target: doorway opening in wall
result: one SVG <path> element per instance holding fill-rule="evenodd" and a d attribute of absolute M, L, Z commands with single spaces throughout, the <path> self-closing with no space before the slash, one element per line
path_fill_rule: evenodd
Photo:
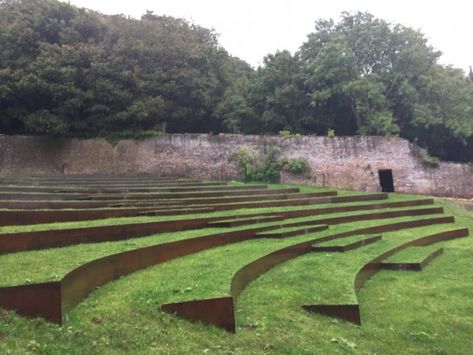
<path fill-rule="evenodd" d="M 382 170 L 378 170 L 379 179 L 382 192 L 394 192 L 394 186 L 392 170 L 390 169 L 380 169 Z"/>

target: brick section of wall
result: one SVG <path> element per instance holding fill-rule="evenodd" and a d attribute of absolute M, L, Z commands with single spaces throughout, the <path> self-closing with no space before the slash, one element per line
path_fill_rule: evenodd
<path fill-rule="evenodd" d="M 60 139 L 43 137 L 9 136 L 0 135 L 0 173 L 62 173 L 66 171 L 71 174 L 139 174 L 144 173 L 168 176 L 229 180 L 238 178 L 238 172 L 229 159 L 231 152 L 241 146 L 253 146 L 262 151 L 271 146 L 280 146 L 283 157 L 294 158 L 306 157 L 310 162 L 312 178 L 307 180 L 286 174 L 282 175 L 282 182 L 307 184 L 367 191 L 379 191 L 378 169 L 392 169 L 396 191 L 401 192 L 452 196 L 473 197 L 473 164 L 442 162 L 438 168 L 431 168 L 424 165 L 419 157 L 417 147 L 398 137 L 311 137 L 307 136 L 291 137 L 224 135 L 176 134 L 160 136 L 142 140 L 123 140 L 113 147 L 104 139 Z"/>

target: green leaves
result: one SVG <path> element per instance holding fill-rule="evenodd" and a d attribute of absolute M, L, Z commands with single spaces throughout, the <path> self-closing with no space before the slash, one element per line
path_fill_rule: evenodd
<path fill-rule="evenodd" d="M 8 0 L 0 2 L 0 83 L 0 133 L 58 134 L 73 136 L 105 136 L 131 132 L 167 129 L 171 132 L 205 132 L 221 130 L 221 122 L 215 113 L 228 85 L 249 70 L 248 64 L 229 56 L 218 44 L 216 35 L 213 31 L 191 24 L 184 20 L 147 13 L 140 21 L 120 16 L 106 16 L 54 0 L 36 0 L 28 1 Z"/>
<path fill-rule="evenodd" d="M 473 81 L 460 70 L 442 66 L 436 63 L 441 53 L 430 46 L 422 33 L 403 26 L 390 24 L 367 13 L 342 13 L 340 22 L 336 23 L 331 20 L 316 21 L 315 32 L 308 35 L 308 39 L 294 56 L 286 51 L 267 56 L 262 67 L 247 79 L 236 84 L 228 91 L 221 108 L 227 129 L 247 133 L 267 134 L 287 130 L 300 133 L 324 135 L 328 129 L 334 129 L 340 135 L 391 135 L 398 134 L 426 148 L 435 155 L 452 160 L 473 160 L 473 150 L 470 143 L 473 138 Z"/>

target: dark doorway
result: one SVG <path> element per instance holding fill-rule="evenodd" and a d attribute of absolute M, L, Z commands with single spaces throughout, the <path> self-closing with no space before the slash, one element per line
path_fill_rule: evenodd
<path fill-rule="evenodd" d="M 382 189 L 382 192 L 394 192 L 394 186 L 392 170 L 390 169 L 381 169 L 383 170 L 378 170 L 380 184 Z"/>

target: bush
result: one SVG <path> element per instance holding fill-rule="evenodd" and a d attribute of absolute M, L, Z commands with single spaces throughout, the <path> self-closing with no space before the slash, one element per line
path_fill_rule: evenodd
<path fill-rule="evenodd" d="M 246 183 L 251 181 L 258 182 L 276 183 L 279 178 L 279 171 L 284 170 L 290 172 L 296 175 L 306 175 L 310 171 L 308 162 L 306 158 L 290 159 L 285 158 L 280 160 L 277 157 L 280 152 L 279 148 L 269 147 L 267 153 L 263 155 L 260 154 L 255 147 L 248 147 L 244 146 L 232 152 L 229 160 L 236 164 L 241 176 Z"/>
<path fill-rule="evenodd" d="M 419 155 L 421 159 L 423 164 L 429 167 L 435 168 L 439 167 L 440 161 L 440 160 L 438 157 L 432 156 L 429 154 L 427 150 L 423 148 L 419 148 Z"/>
<path fill-rule="evenodd" d="M 281 160 L 283 170 L 284 170 L 293 174 L 298 175 L 307 175 L 310 171 L 309 163 L 308 162 L 307 158 L 298 158 L 290 159 L 284 158 L 286 159 Z"/>

